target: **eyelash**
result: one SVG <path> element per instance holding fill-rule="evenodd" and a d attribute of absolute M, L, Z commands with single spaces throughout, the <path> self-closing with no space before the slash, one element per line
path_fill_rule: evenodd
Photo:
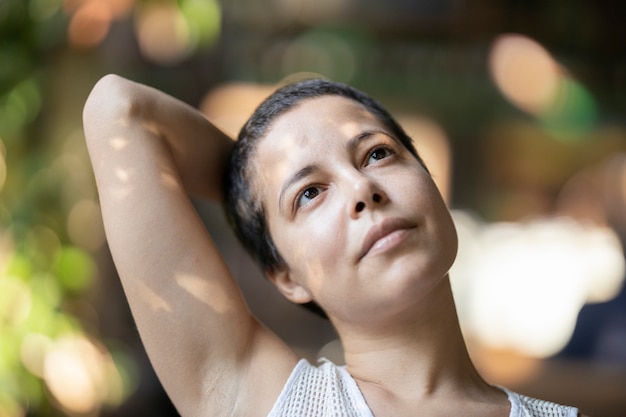
<path fill-rule="evenodd" d="M 378 160 L 377 161 L 388 158 L 389 157 L 395 155 L 395 153 L 394 149 L 389 146 L 385 145 L 376 145 L 368 151 L 367 156 L 365 162 L 365 166 L 369 164 L 367 163 L 374 153 L 378 151 L 383 150 L 386 152 L 386 155 L 382 158 Z"/>
<path fill-rule="evenodd" d="M 378 144 L 370 149 L 367 153 L 363 166 L 367 166 L 370 165 L 369 160 L 377 151 L 384 150 L 387 154 L 382 158 L 375 161 L 383 160 L 395 155 L 397 153 L 390 146 Z M 307 185 L 297 194 L 295 200 L 294 205 L 295 211 L 308 204 L 309 203 L 300 204 L 301 199 L 304 197 L 306 192 L 310 190 L 316 190 L 317 194 L 310 199 L 312 200 L 316 198 L 324 191 L 321 186 L 315 185 Z"/>
<path fill-rule="evenodd" d="M 317 194 L 313 197 L 312 196 L 311 201 L 320 195 L 322 191 L 320 186 L 311 185 L 307 185 L 306 187 L 302 189 L 302 191 L 297 194 L 294 205 L 296 210 L 297 210 L 309 203 L 308 202 L 306 203 L 300 204 L 301 198 L 305 197 L 305 193 L 310 190 L 316 190 Z"/>

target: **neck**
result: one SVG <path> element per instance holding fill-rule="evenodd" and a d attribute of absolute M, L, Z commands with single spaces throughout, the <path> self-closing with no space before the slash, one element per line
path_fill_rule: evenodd
<path fill-rule="evenodd" d="M 363 389 L 370 384 L 397 397 L 412 398 L 418 397 L 425 398 L 439 393 L 447 394 L 471 387 L 483 391 L 488 387 L 478 374 L 470 360 L 460 328 L 448 277 L 442 282 L 410 312 L 410 317 L 399 317 L 376 329 L 347 329 L 340 324 L 337 328 L 342 340 L 347 368 L 351 374 Z"/>

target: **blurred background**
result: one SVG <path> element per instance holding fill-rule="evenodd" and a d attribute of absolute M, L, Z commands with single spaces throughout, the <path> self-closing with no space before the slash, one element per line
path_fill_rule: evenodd
<path fill-rule="evenodd" d="M 98 200 L 82 134 L 81 108 L 91 88 L 102 75 L 113 72 L 163 90 L 196 107 L 233 135 L 257 103 L 278 85 L 313 73 L 353 85 L 378 99 L 394 113 L 414 139 L 453 212 L 460 236 L 459 257 L 451 273 L 462 327 L 477 366 L 489 381 L 535 396 L 577 406 L 590 416 L 626 416 L 626 293 L 624 289 L 624 244 L 626 233 L 626 3 L 618 1 L 384 0 L 0 0 L 0 417 L 177 415 L 147 361 L 112 264 L 102 229 Z M 195 204 L 236 275 L 253 312 L 307 358 L 340 356 L 340 347 L 329 324 L 283 301 L 266 283 L 225 226 L 220 207 L 202 200 Z"/>

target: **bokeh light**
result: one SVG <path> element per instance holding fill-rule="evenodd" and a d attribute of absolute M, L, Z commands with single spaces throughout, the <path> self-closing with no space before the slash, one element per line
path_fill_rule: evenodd
<path fill-rule="evenodd" d="M 65 0 L 63 4 L 63 8 L 71 17 L 68 28 L 68 39 L 71 45 L 78 48 L 91 48 L 101 43 L 108 33 L 111 25 L 113 21 L 125 17 L 130 11 L 136 0 Z M 51 7 L 49 5 L 47 8 L 37 7 L 46 11 Z"/>
<path fill-rule="evenodd" d="M 156 2 L 143 5 L 139 8 L 135 21 L 135 31 L 141 52 L 147 59 L 161 64 L 170 65 L 177 63 L 188 57 L 191 52 L 190 35 L 189 25 L 178 7 L 172 2 Z"/>
<path fill-rule="evenodd" d="M 96 269 L 94 262 L 89 254 L 83 250 L 76 247 L 66 246 L 61 249 L 56 260 L 54 267 L 54 271 L 60 284 L 67 290 L 71 292 L 79 292 L 89 287 L 93 280 Z"/>
<path fill-rule="evenodd" d="M 44 380 L 51 393 L 64 409 L 73 414 L 91 414 L 97 411 L 107 400 L 111 392 L 120 391 L 122 382 L 113 362 L 108 354 L 100 349 L 91 341 L 81 335 L 72 335 L 59 338 L 46 349 L 43 367 Z"/>
<path fill-rule="evenodd" d="M 92 47 L 101 42 L 108 33 L 112 18 L 111 11 L 104 2 L 96 0 L 90 0 L 82 3 L 72 16 L 68 29 L 68 37 L 71 44 L 77 47 Z"/>
<path fill-rule="evenodd" d="M 538 43 L 527 37 L 520 35 L 501 35 L 494 43 L 490 57 L 490 68 L 496 84 L 507 98 L 520 108 L 535 114 L 540 114 L 548 109 L 551 104 L 556 93 L 562 70 L 548 52 Z"/>
<path fill-rule="evenodd" d="M 321 74 L 336 81 L 350 83 L 355 73 L 357 62 L 357 58 L 350 44 L 339 36 L 330 32 L 315 31 L 304 34 L 288 43 L 281 52 L 280 63 L 283 75 L 301 72 L 312 72 Z"/>
<path fill-rule="evenodd" d="M 597 116 L 596 105 L 591 95 L 580 83 L 573 79 L 564 67 L 558 63 L 544 47 L 529 37 L 516 34 L 507 34 L 498 36 L 492 46 L 489 58 L 489 67 L 495 83 L 506 98 L 514 105 L 538 118 L 549 132 L 559 139 L 568 140 L 579 140 L 584 138 L 589 129 L 593 127 Z"/>
<path fill-rule="evenodd" d="M 17 277 L 9 276 L 3 276 L 0 280 L 0 320 L 5 325 L 16 327 L 21 325 L 26 319 L 30 313 L 32 305 L 32 300 L 31 293 L 26 283 Z"/>
<path fill-rule="evenodd" d="M 4 140 L 7 140 L 26 125 L 34 120 L 39 113 L 41 106 L 41 95 L 38 84 L 34 77 L 27 77 L 22 81 L 14 86 L 7 92 L 5 96 L 0 96 L 0 113 L 2 116 L 0 119 L 0 134 Z"/>
<path fill-rule="evenodd" d="M 220 85 L 208 92 L 203 99 L 200 105 L 200 111 L 224 131 L 234 138 L 238 135 L 239 131 L 249 116 L 253 113 L 255 109 L 275 88 L 269 85 L 261 85 L 250 83 L 242 83 L 234 82 Z"/>
<path fill-rule="evenodd" d="M 185 0 L 181 2 L 181 11 L 187 22 L 190 36 L 190 47 L 194 48 L 210 46 L 218 40 L 221 29 L 221 16 L 222 12 L 218 0 Z"/>
<path fill-rule="evenodd" d="M 551 356 L 563 348 L 572 335 L 578 314 L 585 303 L 607 301 L 617 294 L 623 283 L 625 268 L 623 252 L 617 235 L 610 229 L 582 223 L 566 218 L 543 218 L 517 223 L 483 223 L 467 213 L 455 212 L 455 220 L 459 234 L 459 255 L 451 273 L 463 328 L 470 334 L 485 345 L 500 349 L 508 349 L 539 358 Z"/>

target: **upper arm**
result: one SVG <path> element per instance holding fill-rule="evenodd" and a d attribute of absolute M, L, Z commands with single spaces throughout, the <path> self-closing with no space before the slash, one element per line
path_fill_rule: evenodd
<path fill-rule="evenodd" d="M 188 198 L 190 192 L 211 196 L 219 196 L 222 168 L 232 144 L 191 108 L 163 94 L 115 77 L 107 77 L 96 86 L 85 106 L 84 123 L 89 152 L 95 172 L 108 242 L 143 342 L 159 377 L 182 414 L 196 414 L 204 407 L 226 407 L 233 401 L 252 350 L 260 346 L 272 356 L 274 350 L 285 349 L 274 337 L 265 333 L 251 315 L 234 280 Z M 189 135 L 184 141 L 174 142 L 168 135 Z M 162 113 L 169 118 L 163 126 L 155 116 Z M 210 143 L 194 143 L 195 139 Z"/>

